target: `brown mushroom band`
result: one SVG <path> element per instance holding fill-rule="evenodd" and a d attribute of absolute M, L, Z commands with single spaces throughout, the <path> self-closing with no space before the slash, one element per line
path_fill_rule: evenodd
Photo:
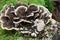
<path fill-rule="evenodd" d="M 28 5 L 20 3 L 18 4 L 15 5 L 15 6 L 11 4 L 7 5 L 5 5 L 1 11 L 1 22 L 2 26 L 1 24 L 2 29 L 10 30 L 14 30 L 12 29 L 16 30 L 20 30 L 21 33 L 26 34 L 30 34 L 31 36 L 38 37 L 36 36 L 44 37 L 48 38 L 49 37 L 49 33 L 53 31 L 55 32 L 58 30 L 54 30 L 58 27 L 57 26 L 56 22 L 53 18 L 52 20 L 52 15 L 47 8 L 44 7 L 44 6 L 32 4 L 30 5 Z"/>

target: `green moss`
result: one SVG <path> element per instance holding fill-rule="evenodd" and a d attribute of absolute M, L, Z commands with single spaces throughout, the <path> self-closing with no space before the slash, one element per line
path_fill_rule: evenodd
<path fill-rule="evenodd" d="M 54 10 L 53 2 L 50 0 L 45 0 L 45 5 L 49 10 L 50 11 L 52 12 L 53 8 Z"/>

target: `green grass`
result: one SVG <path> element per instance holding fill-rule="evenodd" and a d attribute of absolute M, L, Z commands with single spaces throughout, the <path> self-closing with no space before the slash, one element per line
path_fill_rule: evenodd
<path fill-rule="evenodd" d="M 15 30 L 11 30 L 11 31 L 4 30 L 0 28 L 0 40 L 42 40 L 38 37 L 36 38 L 30 38 L 32 37 L 29 38 L 21 36 L 23 34 L 20 34 L 20 32 Z M 45 3 L 45 0 L 0 0 L 0 11 L 2 9 L 5 4 L 13 3 L 14 5 L 19 2 L 20 2 L 28 4 L 34 4 L 41 5 L 45 6 L 50 10 L 52 10 L 52 7 L 51 2 L 46 1 Z M 46 4 L 46 2 L 47 2 L 47 3 Z M 49 3 L 49 4 L 48 5 L 48 3 Z M 46 6 L 46 5 L 47 5 L 48 6 Z M 49 7 L 49 5 L 50 5 L 50 6 Z"/>
<path fill-rule="evenodd" d="M 42 39 L 38 37 L 36 38 L 28 37 L 28 38 L 24 36 L 23 37 L 23 33 L 22 35 L 19 31 L 13 30 L 9 31 L 1 29 L 0 30 L 0 40 L 40 40 Z"/>
<path fill-rule="evenodd" d="M 0 11 L 2 9 L 5 4 L 13 3 L 14 5 L 19 2 L 25 3 L 28 4 L 36 4 L 41 5 L 45 5 L 45 1 L 43 0 L 0 0 Z"/>
<path fill-rule="evenodd" d="M 54 8 L 53 3 L 51 0 L 45 0 L 45 5 L 49 10 L 50 11 L 52 12 L 53 8 Z"/>

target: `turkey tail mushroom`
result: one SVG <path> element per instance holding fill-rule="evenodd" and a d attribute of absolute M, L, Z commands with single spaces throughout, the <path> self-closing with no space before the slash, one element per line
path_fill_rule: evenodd
<path fill-rule="evenodd" d="M 13 4 L 7 4 L 5 5 L 4 5 L 3 9 L 0 11 L 3 13 L 5 13 L 7 9 L 11 7 L 11 6 L 14 7 Z"/>
<path fill-rule="evenodd" d="M 39 8 L 39 7 L 33 4 L 31 4 L 30 6 L 29 4 L 28 11 L 31 12 L 38 12 Z"/>
<path fill-rule="evenodd" d="M 48 35 L 49 34 L 45 32 L 49 32 L 44 30 L 46 29 L 47 31 L 47 27 L 51 27 L 50 26 L 51 24 L 47 25 L 49 26 L 46 25 L 47 24 L 51 21 L 52 22 L 51 18 L 52 20 L 52 15 L 47 8 L 44 7 L 44 6 L 32 4 L 31 5 L 27 5 L 22 3 L 19 3 L 14 6 L 12 5 L 6 6 L 4 7 L 2 13 L 3 11 L 4 15 L 1 15 L 1 19 L 2 23 L 1 21 L 2 26 L 1 24 L 2 29 L 10 30 L 14 30 L 12 29 L 20 31 L 21 33 L 26 34 L 27 33 L 33 37 L 37 37 L 38 35 L 42 37 L 42 38 L 45 37 L 45 33 Z M 43 34 L 42 32 L 43 30 Z M 6 7 L 6 8 L 5 9 L 5 7 Z M 53 25 L 54 24 L 52 24 L 52 25 Z M 48 28 L 48 30 L 49 30 L 49 29 Z"/>
<path fill-rule="evenodd" d="M 11 18 L 15 17 L 14 9 L 13 5 L 12 7 L 10 7 L 6 10 L 5 15 L 6 16 L 10 17 Z"/>
<path fill-rule="evenodd" d="M 9 22 L 5 23 L 3 23 L 1 27 L 3 28 L 1 29 L 12 30 L 14 29 L 14 24 Z"/>
<path fill-rule="evenodd" d="M 27 7 L 23 6 L 18 6 L 20 7 L 17 7 L 15 11 L 15 15 L 17 15 L 19 17 L 24 17 L 26 10 L 27 12 Z"/>
<path fill-rule="evenodd" d="M 17 7 L 22 6 L 29 7 L 25 4 L 21 3 L 17 3 L 14 8 L 16 9 Z"/>
<path fill-rule="evenodd" d="M 10 19 L 6 16 L 1 16 L 1 22 L 5 23 L 9 21 Z"/>

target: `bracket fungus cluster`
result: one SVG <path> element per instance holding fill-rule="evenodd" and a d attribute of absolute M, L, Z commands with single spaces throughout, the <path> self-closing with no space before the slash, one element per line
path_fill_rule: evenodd
<path fill-rule="evenodd" d="M 23 3 L 19 3 L 15 5 L 15 6 L 11 4 L 7 5 L 4 6 L 1 12 L 2 13 L 1 16 L 1 22 L 2 26 L 1 24 L 2 29 L 10 30 L 14 30 L 12 29 L 17 30 L 18 30 L 22 33 L 24 34 L 28 34 L 35 37 L 39 36 L 42 37 L 50 37 L 48 36 L 50 31 L 55 29 L 53 29 L 54 25 L 55 27 L 56 21 L 52 19 L 52 15 L 47 8 L 44 7 L 44 6 L 32 4 L 31 5 L 21 4 Z M 50 21 L 52 24 L 47 25 Z M 53 20 L 53 21 L 52 22 L 52 20 Z"/>

